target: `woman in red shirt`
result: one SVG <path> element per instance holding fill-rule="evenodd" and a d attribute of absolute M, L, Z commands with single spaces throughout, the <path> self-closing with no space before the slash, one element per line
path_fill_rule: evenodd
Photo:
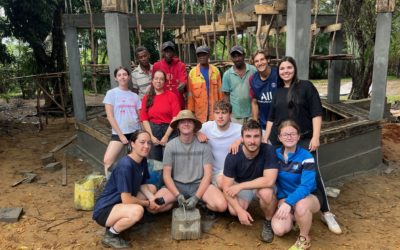
<path fill-rule="evenodd" d="M 160 70 L 154 72 L 151 86 L 148 94 L 143 97 L 142 104 L 142 108 L 140 114 L 140 120 L 142 123 L 144 129 L 150 134 L 153 145 L 149 157 L 151 159 L 162 161 L 163 157 L 163 150 L 166 144 L 169 140 L 174 138 L 177 134 L 169 125 L 172 120 L 180 111 L 180 105 L 177 96 L 173 93 L 164 89 L 164 87 L 166 76 L 164 72 Z"/>

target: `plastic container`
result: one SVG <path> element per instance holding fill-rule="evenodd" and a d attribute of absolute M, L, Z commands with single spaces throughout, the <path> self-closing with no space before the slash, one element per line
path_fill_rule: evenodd
<path fill-rule="evenodd" d="M 106 181 L 105 176 L 101 175 L 90 175 L 79 181 L 75 182 L 74 197 L 74 201 L 75 209 L 80 210 L 84 210 L 88 211 L 93 210 L 95 203 L 97 198 L 104 188 Z"/>

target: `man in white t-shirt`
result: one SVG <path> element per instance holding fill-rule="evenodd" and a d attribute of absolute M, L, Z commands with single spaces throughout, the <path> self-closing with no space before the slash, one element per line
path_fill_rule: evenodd
<path fill-rule="evenodd" d="M 222 185 L 222 179 L 225 159 L 228 153 L 229 149 L 231 145 L 240 141 L 241 137 L 241 131 L 242 125 L 235 123 L 231 123 L 232 106 L 229 102 L 223 101 L 218 101 L 214 104 L 213 111 L 214 121 L 208 121 L 203 124 L 201 129 L 198 133 L 198 136 L 201 141 L 207 141 L 211 148 L 213 157 L 213 161 L 212 165 L 213 175 L 212 181 L 214 185 L 221 189 Z"/>

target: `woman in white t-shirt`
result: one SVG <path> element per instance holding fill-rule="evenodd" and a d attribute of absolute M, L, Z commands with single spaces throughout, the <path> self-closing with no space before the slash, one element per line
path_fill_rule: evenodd
<path fill-rule="evenodd" d="M 112 134 L 111 139 L 104 156 L 104 168 L 106 177 L 108 177 L 108 169 L 112 166 L 124 145 L 127 145 L 133 133 L 141 127 L 138 118 L 139 110 L 140 112 L 141 102 L 137 94 L 129 90 L 129 82 L 131 78 L 129 70 L 123 67 L 119 67 L 115 69 L 114 74 L 115 78 L 118 83 L 118 87 L 113 88 L 107 92 L 103 102 L 104 103 L 108 121 L 109 121 L 112 128 Z"/>

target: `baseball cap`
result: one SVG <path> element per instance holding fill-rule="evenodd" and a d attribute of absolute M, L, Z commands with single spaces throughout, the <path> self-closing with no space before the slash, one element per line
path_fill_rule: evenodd
<path fill-rule="evenodd" d="M 203 53 L 209 54 L 210 53 L 210 49 L 206 46 L 199 46 L 198 48 L 197 46 L 196 53 L 196 54 Z"/>
<path fill-rule="evenodd" d="M 237 52 L 243 55 L 244 54 L 244 50 L 241 46 L 237 45 L 236 45 L 232 47 L 230 51 L 231 56 L 233 54 L 231 53 Z"/>
<path fill-rule="evenodd" d="M 163 51 L 168 48 L 170 48 L 175 51 L 175 44 L 173 42 L 169 41 L 165 42 L 162 44 L 162 49 Z"/>

